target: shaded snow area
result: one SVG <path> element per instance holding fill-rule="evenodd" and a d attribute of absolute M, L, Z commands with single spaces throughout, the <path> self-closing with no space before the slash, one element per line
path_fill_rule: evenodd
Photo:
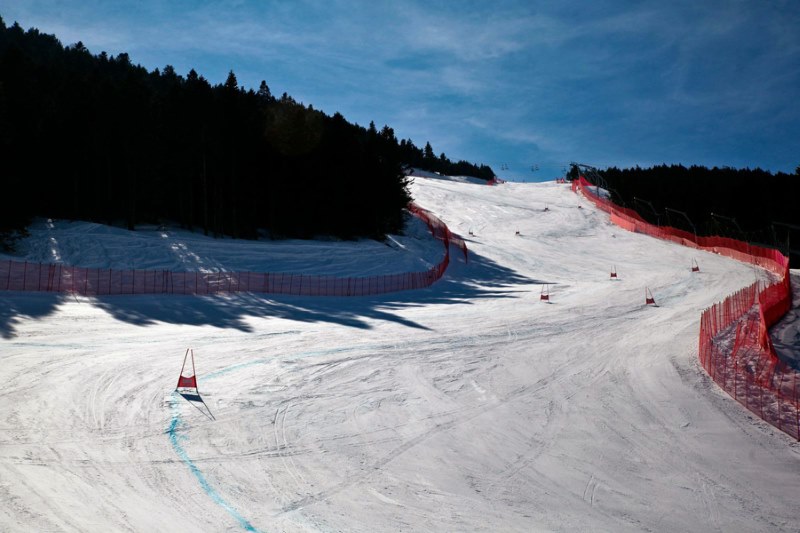
<path fill-rule="evenodd" d="M 429 230 L 423 222 L 408 214 L 404 236 L 391 236 L 384 242 L 366 239 L 355 241 L 266 240 L 250 241 L 227 238 L 213 239 L 198 232 L 142 226 L 136 232 L 89 222 L 53 221 L 39 221 L 28 228 L 30 236 L 18 246 L 19 256 L 0 255 L 0 260 L 9 259 L 48 263 L 58 263 L 89 268 L 146 269 L 199 272 L 233 271 L 278 272 L 319 275 L 348 276 L 355 272 L 368 276 L 410 271 L 424 271 L 441 261 L 443 254 L 442 245 L 431 240 Z"/>
<path fill-rule="evenodd" d="M 470 176 L 447 176 L 439 173 L 416 168 L 410 168 L 406 170 L 406 175 L 413 179 L 417 177 L 425 179 L 436 179 L 459 183 L 463 183 L 487 185 L 487 180 Z"/>
<path fill-rule="evenodd" d="M 771 337 L 774 346 L 779 357 L 800 371 L 800 271 L 794 269 L 791 273 L 791 284 L 793 292 L 793 296 L 792 307 L 782 320 L 771 331 Z"/>
<path fill-rule="evenodd" d="M 696 354 L 700 311 L 765 274 L 739 262 L 620 230 L 566 185 L 552 183 L 487 185 L 416 177 L 412 189 L 415 200 L 468 240 L 469 263 L 456 253 L 444 278 L 429 289 L 362 298 L 320 298 L 242 294 L 226 296 L 120 296 L 91 299 L 64 295 L 0 292 L 0 531 L 234 531 L 297 532 L 498 531 L 709 532 L 800 531 L 800 448 L 791 438 L 753 416 L 713 384 L 699 366 Z M 41 223 L 22 248 L 29 260 L 59 260 L 84 266 L 288 271 L 343 275 L 414 270 L 441 258 L 441 245 L 419 228 L 385 243 L 211 241 L 192 233 L 154 230 L 131 233 L 89 224 Z M 186 348 L 194 348 L 201 402 L 173 393 Z M 550 285 L 550 304 L 539 300 L 541 283 Z M 645 286 L 652 291 L 658 307 L 644 305 Z M 690 273 L 692 258 L 700 263 L 701 273 Z"/>

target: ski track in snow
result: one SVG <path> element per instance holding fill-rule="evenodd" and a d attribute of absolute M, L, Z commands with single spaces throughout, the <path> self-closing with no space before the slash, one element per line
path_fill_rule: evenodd
<path fill-rule="evenodd" d="M 800 447 L 786 435 L 757 419 L 716 387 L 697 364 L 696 345 L 701 310 L 765 274 L 728 259 L 625 232 L 564 185 L 551 183 L 487 186 L 456 180 L 415 178 L 413 197 L 468 241 L 469 263 L 456 254 L 446 276 L 430 289 L 366 298 L 322 299 L 241 294 L 209 298 L 160 296 L 80 298 L 46 294 L 0 293 L 0 380 L 0 530 L 161 531 L 795 531 L 800 530 Z M 134 234 L 93 224 L 42 222 L 26 243 L 27 259 L 119 268 L 263 270 L 343 275 L 421 270 L 441 257 L 441 246 L 416 228 L 389 243 L 243 243 L 154 228 Z M 202 405 L 173 393 L 183 352 L 194 347 Z M 776 329 L 790 350 L 794 315 Z M 644 307 L 644 286 L 651 288 L 659 307 Z M 551 304 L 538 300 L 542 283 L 550 284 Z M 693 256 L 701 263 L 701 274 L 689 273 Z M 608 278 L 615 265 L 620 279 Z"/>

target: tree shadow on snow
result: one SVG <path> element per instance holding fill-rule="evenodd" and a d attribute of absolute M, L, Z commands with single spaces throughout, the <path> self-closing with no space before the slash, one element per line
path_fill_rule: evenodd
<path fill-rule="evenodd" d="M 317 297 L 248 293 L 227 294 L 211 296 L 153 295 L 107 296 L 88 299 L 91 304 L 104 310 L 119 321 L 146 327 L 159 322 L 186 325 L 210 325 L 221 328 L 231 328 L 246 332 L 253 331 L 253 326 L 246 320 L 251 317 L 273 317 L 308 323 L 333 323 L 360 329 L 371 329 L 371 321 L 394 322 L 414 329 L 429 329 L 426 325 L 406 318 L 398 312 L 404 309 L 428 305 L 469 305 L 473 300 L 503 298 L 518 298 L 530 295 L 539 285 L 553 281 L 531 279 L 481 256 L 470 253 L 468 265 L 454 247 L 450 266 L 444 277 L 429 288 L 363 297 Z M 7 339 L 13 336 L 13 324 L 19 317 L 12 315 L 0 315 L 0 330 Z M 23 315 L 38 318 L 46 314 L 27 311 Z"/>
<path fill-rule="evenodd" d="M 9 291 L 11 292 L 0 292 L 0 336 L 4 339 L 11 339 L 17 336 L 16 327 L 22 322 L 28 320 L 40 320 L 54 313 L 63 301 L 73 296 L 61 293 L 34 293 Z"/>

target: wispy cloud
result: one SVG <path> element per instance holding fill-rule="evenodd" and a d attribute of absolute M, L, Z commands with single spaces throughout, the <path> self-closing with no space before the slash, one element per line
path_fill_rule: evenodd
<path fill-rule="evenodd" d="M 254 87 L 264 78 L 277 94 L 284 91 L 327 112 L 339 111 L 355 122 L 390 124 L 400 136 L 429 142 L 452 157 L 499 165 L 502 161 L 524 170 L 534 163 L 546 164 L 545 177 L 554 177 L 568 159 L 604 165 L 648 164 L 659 161 L 737 164 L 788 170 L 800 163 L 790 148 L 800 145 L 800 39 L 800 5 L 794 0 L 708 0 L 703 2 L 650 0 L 632 3 L 613 0 L 548 1 L 502 0 L 495 2 L 429 0 L 390 3 L 349 0 L 297 0 L 293 2 L 236 0 L 208 3 L 187 0 L 138 2 L 136 11 L 120 0 L 0 0 L 0 11 L 8 24 L 13 20 L 57 35 L 66 43 L 82 40 L 92 51 L 129 52 L 133 60 L 151 68 L 172 64 L 182 73 L 193 67 L 213 82 L 222 82 L 229 69 L 235 70 L 241 84 Z"/>

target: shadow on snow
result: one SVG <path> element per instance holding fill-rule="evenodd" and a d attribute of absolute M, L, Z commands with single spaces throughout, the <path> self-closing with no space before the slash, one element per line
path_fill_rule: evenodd
<path fill-rule="evenodd" d="M 470 253 L 468 265 L 454 248 L 452 261 L 444 277 L 430 288 L 363 297 L 317 297 L 248 293 L 227 294 L 211 296 L 154 295 L 106 296 L 93 298 L 77 297 L 81 304 L 85 302 L 102 309 L 118 320 L 144 327 L 158 322 L 185 325 L 210 325 L 222 328 L 232 328 L 247 332 L 254 330 L 246 319 L 250 317 L 273 317 L 309 323 L 320 322 L 334 323 L 354 328 L 371 329 L 370 320 L 394 322 L 414 329 L 430 329 L 425 325 L 403 317 L 397 311 L 407 308 L 429 305 L 470 304 L 472 300 L 498 298 L 519 298 L 538 290 L 538 285 L 551 282 L 529 278 L 479 255 Z M 6 292 L 0 294 L 0 335 L 6 339 L 15 338 L 18 324 L 27 319 L 40 320 L 55 312 L 61 303 L 75 297 L 66 294 Z"/>
<path fill-rule="evenodd" d="M 71 294 L 57 293 L 34 293 L 12 292 L 0 292 L 0 336 L 5 339 L 13 339 L 16 335 L 16 326 L 26 320 L 40 320 L 55 312 L 63 301 L 74 298 Z"/>

